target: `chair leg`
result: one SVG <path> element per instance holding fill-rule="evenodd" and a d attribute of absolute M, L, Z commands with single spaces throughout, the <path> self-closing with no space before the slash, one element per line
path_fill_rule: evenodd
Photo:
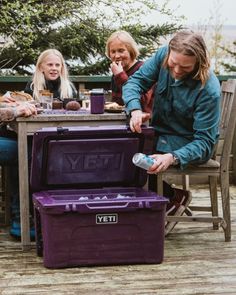
<path fill-rule="evenodd" d="M 189 175 L 183 175 L 182 177 L 182 181 L 183 189 L 185 190 L 189 190 L 190 186 L 189 177 Z"/>
<path fill-rule="evenodd" d="M 220 178 L 221 186 L 221 195 L 222 201 L 223 217 L 226 223 L 226 225 L 224 229 L 225 239 L 226 243 L 227 242 L 231 241 L 231 222 L 230 205 L 230 201 L 229 182 L 229 176 L 228 172 L 221 172 L 221 180 Z"/>
<path fill-rule="evenodd" d="M 218 207 L 217 190 L 217 177 L 215 176 L 209 176 L 209 186 L 210 194 L 211 206 L 212 216 L 218 216 Z M 214 222 L 213 223 L 213 228 L 214 230 L 218 230 L 219 228 L 219 224 Z"/>
<path fill-rule="evenodd" d="M 188 216 L 193 216 L 193 214 L 192 210 L 188 207 L 186 208 L 184 213 Z"/>
<path fill-rule="evenodd" d="M 182 186 L 184 190 L 190 190 L 190 179 L 189 175 L 182 175 Z M 191 210 L 190 208 L 189 210 L 188 206 L 185 210 L 185 214 L 188 216 L 192 216 L 193 214 Z"/>

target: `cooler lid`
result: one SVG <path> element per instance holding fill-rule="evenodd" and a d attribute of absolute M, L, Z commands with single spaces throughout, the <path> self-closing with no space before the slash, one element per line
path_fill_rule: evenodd
<path fill-rule="evenodd" d="M 136 166 L 132 163 L 132 158 L 135 153 L 140 152 L 147 154 L 152 154 L 154 135 L 154 129 L 151 127 L 142 127 L 142 133 L 134 133 L 126 126 L 114 125 L 116 126 L 97 126 L 91 127 L 87 126 L 73 127 L 53 127 L 43 128 L 35 133 L 33 137 L 31 172 L 31 177 L 30 181 L 32 191 L 63 188 L 94 188 L 115 187 L 119 186 L 126 187 L 137 186 L 142 187 L 146 183 L 147 177 L 146 171 Z"/>
<path fill-rule="evenodd" d="M 33 193 L 33 197 L 34 205 L 39 209 L 49 213 L 50 214 L 63 214 L 66 212 L 73 212 L 86 213 L 111 212 L 132 211 L 140 209 L 144 209 L 159 210 L 164 209 L 164 205 L 169 201 L 165 197 L 157 195 L 155 192 L 147 191 L 142 188 L 134 187 L 136 188 L 128 187 L 129 188 L 120 187 L 118 188 L 88 189 L 66 189 L 42 191 Z"/>

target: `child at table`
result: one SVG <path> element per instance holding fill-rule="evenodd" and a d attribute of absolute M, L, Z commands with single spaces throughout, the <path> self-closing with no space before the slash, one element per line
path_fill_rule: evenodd
<path fill-rule="evenodd" d="M 75 88 L 68 76 L 68 72 L 65 61 L 62 55 L 58 50 L 54 49 L 47 49 L 40 54 L 36 63 L 35 73 L 34 74 L 31 81 L 28 82 L 24 90 L 24 92 L 29 94 L 33 97 L 35 101 L 40 101 L 40 90 L 48 90 L 53 94 L 53 98 L 57 98 L 61 100 L 65 98 L 72 98 L 76 97 L 77 93 Z M 15 181 L 14 190 L 12 197 L 11 203 L 12 213 L 12 223 L 10 231 L 11 235 L 17 238 L 21 238 L 20 217 L 19 199 L 18 176 L 18 168 L 16 165 L 11 177 Z M 31 157 L 32 138 L 28 138 L 29 162 Z M 17 143 L 15 140 L 14 145 L 15 158 L 14 163 L 16 163 L 17 159 Z M 33 224 L 31 224 L 31 229 L 30 233 L 32 238 L 34 238 L 34 231 Z M 32 205 L 32 202 L 29 203 Z"/>
<path fill-rule="evenodd" d="M 62 55 L 58 50 L 54 49 L 47 49 L 40 54 L 37 61 L 35 71 L 32 80 L 28 82 L 25 88 L 24 92 L 31 94 L 36 101 L 40 101 L 40 90 L 48 90 L 53 94 L 53 98 L 59 98 L 61 101 L 65 98 L 73 98 L 77 96 L 77 91 L 72 83 L 69 79 L 67 67 L 64 59 Z"/>

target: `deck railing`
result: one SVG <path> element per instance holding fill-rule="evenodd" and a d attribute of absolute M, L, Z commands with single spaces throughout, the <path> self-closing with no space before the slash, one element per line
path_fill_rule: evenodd
<path fill-rule="evenodd" d="M 111 76 L 99 75 L 88 76 L 82 75 L 84 76 L 70 76 L 70 78 L 73 82 L 78 90 L 83 88 L 87 89 L 98 88 L 103 88 L 107 90 L 109 90 L 111 86 Z M 12 91 L 17 90 L 22 90 L 24 89 L 26 84 L 31 78 L 30 76 L 0 76 L 0 93 L 3 94 L 4 92 L 8 90 Z M 229 79 L 236 79 L 236 75 L 219 75 L 218 78 L 220 82 L 225 81 Z"/>

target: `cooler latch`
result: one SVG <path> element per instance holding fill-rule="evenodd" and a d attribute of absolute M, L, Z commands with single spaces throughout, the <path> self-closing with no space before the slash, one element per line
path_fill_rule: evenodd
<path fill-rule="evenodd" d="M 64 208 L 65 212 L 69 212 L 73 211 L 76 212 L 77 211 L 77 207 L 75 203 L 70 203 L 72 204 L 69 203 L 65 205 L 65 210 Z"/>
<path fill-rule="evenodd" d="M 64 127 L 58 126 L 57 129 L 57 133 L 59 134 L 63 134 L 68 131 L 69 131 L 69 129 Z"/>

